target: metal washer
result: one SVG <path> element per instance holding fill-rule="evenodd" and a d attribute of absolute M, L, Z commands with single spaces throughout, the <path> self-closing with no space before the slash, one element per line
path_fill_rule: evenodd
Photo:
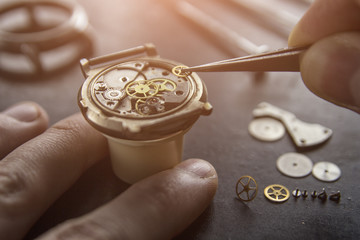
<path fill-rule="evenodd" d="M 312 170 L 313 166 L 313 164 L 311 160 L 306 156 L 302 154 L 298 153 L 290 152 L 291 153 L 286 153 L 280 156 L 277 160 L 277 169 L 283 174 L 287 176 L 297 178 L 304 177 L 310 174 Z"/>
<path fill-rule="evenodd" d="M 324 162 L 319 162 L 315 164 L 312 170 L 312 172 L 313 176 L 319 180 L 327 182 L 332 182 L 338 180 L 341 176 L 341 171 L 339 167 L 335 164 L 330 162 L 322 161 Z"/>
<path fill-rule="evenodd" d="M 285 128 L 281 122 L 272 118 L 266 117 L 262 118 L 257 118 L 252 120 L 249 125 L 248 129 L 251 135 L 257 139 L 263 141 L 275 141 L 280 139 L 284 136 L 285 132 Z"/>

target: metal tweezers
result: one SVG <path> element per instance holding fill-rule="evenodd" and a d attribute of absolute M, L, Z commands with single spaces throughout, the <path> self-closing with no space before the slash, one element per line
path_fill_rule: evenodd
<path fill-rule="evenodd" d="M 295 47 L 285 48 L 269 52 L 253 55 L 219 61 L 201 65 L 190 67 L 185 67 L 181 69 L 181 72 L 214 72 L 237 71 L 257 71 L 261 72 L 268 71 L 282 71 L 295 72 L 299 71 L 299 55 L 309 47 L 307 46 L 303 47 Z"/>

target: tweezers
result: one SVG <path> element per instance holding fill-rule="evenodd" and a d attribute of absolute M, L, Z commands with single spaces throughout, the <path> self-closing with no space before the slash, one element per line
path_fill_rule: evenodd
<path fill-rule="evenodd" d="M 269 52 L 258 54 L 235 58 L 214 62 L 196 66 L 190 67 L 185 67 L 181 69 L 181 72 L 214 72 L 237 71 L 258 71 L 262 72 L 267 71 L 280 71 L 295 72 L 299 71 L 299 55 L 306 50 L 310 46 L 305 46 L 303 47 L 293 47 L 285 48 Z"/>

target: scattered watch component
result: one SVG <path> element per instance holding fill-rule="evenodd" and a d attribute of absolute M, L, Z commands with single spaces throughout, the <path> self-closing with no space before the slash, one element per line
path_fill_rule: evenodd
<path fill-rule="evenodd" d="M 315 146 L 324 142 L 330 138 L 332 134 L 332 130 L 321 125 L 317 124 L 312 124 L 304 122 L 296 118 L 294 114 L 274 106 L 265 102 L 261 102 L 253 111 L 253 117 L 271 117 L 279 120 L 283 122 L 286 128 L 293 140 L 297 147 L 306 147 Z"/>
<path fill-rule="evenodd" d="M 71 66 L 82 57 L 87 56 L 92 52 L 93 47 L 88 19 L 85 10 L 75 1 L 63 0 L 65 1 L 41 0 L 10 0 L 4 1 L 0 4 L 0 73 L 4 76 L 11 78 L 24 79 L 30 79 L 42 77 L 46 75 L 50 75 L 63 70 Z"/>
<path fill-rule="evenodd" d="M 326 182 L 332 182 L 338 180 L 341 176 L 341 171 L 339 167 L 335 164 L 330 162 L 322 161 L 324 162 L 319 162 L 315 164 L 312 170 L 312 172 L 313 176 L 319 180 Z"/>
<path fill-rule="evenodd" d="M 308 197 L 308 193 L 307 190 L 304 190 L 301 194 L 303 198 L 307 198 Z"/>
<path fill-rule="evenodd" d="M 273 202 L 280 203 L 284 202 L 288 200 L 290 196 L 290 194 L 289 190 L 285 187 L 281 185 L 277 184 L 267 186 L 264 190 L 264 194 L 267 199 Z"/>
<path fill-rule="evenodd" d="M 250 176 L 243 176 L 239 178 L 236 185 L 236 193 L 239 199 L 242 201 L 246 202 L 251 201 L 256 197 L 258 190 L 258 186 L 254 178 Z"/>
<path fill-rule="evenodd" d="M 277 169 L 283 174 L 287 176 L 296 178 L 303 177 L 304 177 L 310 174 L 312 170 L 313 166 L 313 164 L 311 160 L 306 156 L 302 154 L 298 153 L 290 152 L 291 153 L 286 153 L 280 156 L 277 160 Z"/>
<path fill-rule="evenodd" d="M 327 198 L 327 194 L 324 188 L 323 191 L 318 194 L 318 198 L 323 201 L 326 201 Z"/>
<path fill-rule="evenodd" d="M 335 193 L 330 195 L 329 198 L 329 200 L 337 202 L 339 202 L 341 198 L 341 194 L 339 190 L 338 192 Z"/>
<path fill-rule="evenodd" d="M 285 129 L 282 123 L 277 120 L 272 118 L 265 117 L 263 118 L 256 118 L 251 121 L 248 128 L 250 134 L 255 138 L 262 141 L 275 141 L 280 139 L 284 136 L 285 132 Z"/>
<path fill-rule="evenodd" d="M 185 77 L 190 73 L 182 72 L 182 69 L 187 68 L 188 68 L 187 66 L 179 65 L 180 66 L 176 66 L 172 69 L 172 73 L 177 76 L 180 77 Z"/>
<path fill-rule="evenodd" d="M 316 198 L 317 196 L 317 191 L 314 190 L 311 194 L 312 199 L 313 198 Z"/>
<path fill-rule="evenodd" d="M 292 195 L 296 198 L 298 198 L 302 195 L 300 190 L 299 189 L 295 189 L 292 193 Z"/>
<path fill-rule="evenodd" d="M 114 172 L 119 178 L 129 183 L 133 183 L 155 173 L 172 167 L 182 160 L 183 137 L 201 115 L 207 115 L 211 113 L 212 107 L 207 101 L 207 92 L 204 84 L 197 74 L 188 74 L 181 76 L 173 75 L 173 68 L 180 65 L 179 63 L 161 58 L 157 55 L 155 47 L 151 43 L 146 45 L 91 59 L 82 59 L 81 63 L 83 74 L 87 78 L 79 92 L 78 103 L 84 117 L 94 128 L 98 130 L 107 138 Z M 148 56 L 136 56 L 144 53 Z"/>

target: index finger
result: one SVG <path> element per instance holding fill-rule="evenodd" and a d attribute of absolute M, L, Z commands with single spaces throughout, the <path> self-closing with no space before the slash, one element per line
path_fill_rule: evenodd
<path fill-rule="evenodd" d="M 360 0 L 316 0 L 295 27 L 289 37 L 289 41 L 288 42 L 289 46 L 300 46 L 309 45 L 327 36 L 340 32 L 360 30 Z"/>
<path fill-rule="evenodd" d="M 103 159 L 107 153 L 107 148 L 106 139 L 93 129 L 83 118 L 79 113 L 70 117 L 56 124 L 41 135 L 33 139 L 22 145 L 5 157 L 0 163 L 0 239 L 20 239 L 49 206 L 79 178 L 82 174 L 86 170 L 97 161 Z"/>

